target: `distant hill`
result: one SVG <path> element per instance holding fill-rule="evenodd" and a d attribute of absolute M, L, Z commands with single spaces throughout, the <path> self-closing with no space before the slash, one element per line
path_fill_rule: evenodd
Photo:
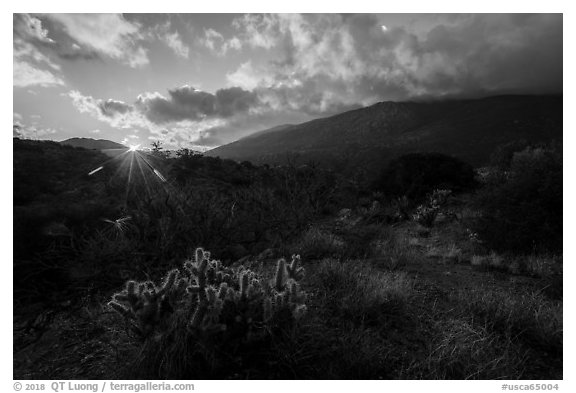
<path fill-rule="evenodd" d="M 61 144 L 93 150 L 116 149 L 126 149 L 127 147 L 121 144 L 108 140 L 103 139 L 81 138 L 75 137 L 59 142 Z"/>
<path fill-rule="evenodd" d="M 339 168 L 363 168 L 370 172 L 380 168 L 384 163 L 399 155 L 415 152 L 438 152 L 455 156 L 477 166 L 484 165 L 496 146 L 515 140 L 524 139 L 530 142 L 538 142 L 562 139 L 562 96 L 497 96 L 483 99 L 427 102 L 383 102 L 367 107 L 296 125 L 284 126 L 271 132 L 266 130 L 209 151 L 205 155 L 260 163 L 281 164 L 286 163 L 289 156 L 297 156 L 300 164 L 311 161 Z"/>

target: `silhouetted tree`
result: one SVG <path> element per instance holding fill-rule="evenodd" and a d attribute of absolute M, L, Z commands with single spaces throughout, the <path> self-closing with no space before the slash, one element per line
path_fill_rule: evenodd
<path fill-rule="evenodd" d="M 406 196 L 411 199 L 420 199 L 424 197 L 435 189 L 449 189 L 456 192 L 472 188 L 475 184 L 475 173 L 473 167 L 460 159 L 438 153 L 415 153 L 402 156 L 394 160 L 384 169 L 374 185 L 375 189 L 380 190 L 393 197 Z"/>
<path fill-rule="evenodd" d="M 528 148 L 513 155 L 509 167 L 504 170 L 497 170 L 489 176 L 487 185 L 478 195 L 476 203 L 483 213 L 476 225 L 477 231 L 490 248 L 504 251 L 509 250 L 519 252 L 550 251 L 562 251 L 562 223 L 563 219 L 562 198 L 563 185 L 562 172 L 562 154 L 560 149 L 541 148 Z"/>

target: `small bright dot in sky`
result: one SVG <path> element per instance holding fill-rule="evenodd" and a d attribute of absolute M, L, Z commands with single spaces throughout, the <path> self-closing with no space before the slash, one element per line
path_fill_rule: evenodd
<path fill-rule="evenodd" d="M 386 32 L 388 30 L 387 26 L 383 25 L 382 24 L 381 28 L 383 32 Z"/>

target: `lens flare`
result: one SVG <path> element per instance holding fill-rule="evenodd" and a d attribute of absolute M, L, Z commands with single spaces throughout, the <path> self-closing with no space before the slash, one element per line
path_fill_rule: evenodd
<path fill-rule="evenodd" d="M 88 173 L 89 177 L 90 176 L 98 172 L 103 169 L 103 166 L 101 166 Z"/>
<path fill-rule="evenodd" d="M 164 177 L 157 169 L 153 169 L 154 174 L 163 182 L 166 182 L 167 181 Z"/>
<path fill-rule="evenodd" d="M 129 152 L 133 152 L 137 151 L 140 146 L 141 145 L 131 145 L 128 150 Z"/>

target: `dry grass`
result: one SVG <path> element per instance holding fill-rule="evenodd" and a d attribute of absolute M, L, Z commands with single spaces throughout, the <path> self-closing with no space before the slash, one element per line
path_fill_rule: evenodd
<path fill-rule="evenodd" d="M 556 355 L 561 354 L 563 346 L 563 301 L 553 301 L 546 299 L 544 295 L 538 292 L 526 292 L 516 293 L 509 290 L 499 289 L 482 288 L 471 290 L 462 290 L 455 294 L 455 298 L 465 314 L 473 316 L 479 324 L 483 325 L 490 331 L 499 333 L 514 340 L 520 340 L 527 346 Z"/>
<path fill-rule="evenodd" d="M 388 315 L 400 313 L 412 291 L 413 283 L 405 273 L 389 273 L 379 270 L 364 262 L 356 261 L 339 262 L 334 260 L 323 260 L 316 270 L 316 279 L 319 287 L 326 297 L 326 305 L 336 313 L 347 319 L 362 323 L 374 323 L 383 319 Z"/>
<path fill-rule="evenodd" d="M 426 255 L 427 257 L 439 259 L 445 261 L 454 262 L 456 263 L 462 261 L 464 257 L 461 249 L 454 243 L 449 244 L 444 246 L 432 247 L 427 250 Z"/>
<path fill-rule="evenodd" d="M 482 327 L 461 319 L 449 319 L 438 321 L 437 328 L 440 333 L 438 339 L 431 344 L 430 351 L 426 359 L 420 366 L 421 377 L 429 379 L 515 379 L 522 378 L 525 360 L 525 354 L 518 350 L 510 340 L 506 340 Z"/>
<path fill-rule="evenodd" d="M 339 256 L 343 251 L 345 244 L 340 238 L 329 232 L 316 227 L 312 227 L 306 231 L 292 249 L 294 254 L 300 254 L 303 258 L 310 259 L 319 259 Z"/>

